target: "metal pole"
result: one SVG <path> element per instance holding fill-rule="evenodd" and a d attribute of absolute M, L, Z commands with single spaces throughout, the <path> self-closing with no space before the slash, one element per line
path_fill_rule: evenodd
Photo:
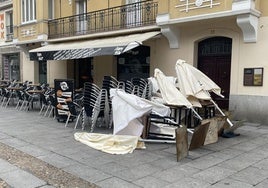
<path fill-rule="evenodd" d="M 226 116 L 224 113 L 212 99 L 210 100 L 220 113 L 224 116 Z M 232 128 L 233 124 L 229 119 L 228 117 L 227 120 L 228 123 Z"/>

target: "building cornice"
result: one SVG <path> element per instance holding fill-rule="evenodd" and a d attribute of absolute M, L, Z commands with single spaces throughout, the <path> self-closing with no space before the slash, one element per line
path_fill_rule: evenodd
<path fill-rule="evenodd" d="M 243 9 L 245 10 L 227 11 L 220 12 L 205 14 L 188 17 L 172 19 L 169 18 L 169 15 L 166 14 L 160 15 L 157 16 L 156 22 L 158 26 L 175 24 L 191 22 L 209 19 L 212 19 L 225 17 L 236 16 L 244 14 L 250 14 L 257 17 L 260 17 L 261 13 L 258 11 L 254 9 Z"/>

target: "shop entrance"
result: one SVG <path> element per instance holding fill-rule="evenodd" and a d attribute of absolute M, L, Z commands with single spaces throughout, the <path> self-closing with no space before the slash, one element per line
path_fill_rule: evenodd
<path fill-rule="evenodd" d="M 39 61 L 39 83 L 47 83 L 47 61 Z"/>
<path fill-rule="evenodd" d="M 198 69 L 204 73 L 210 78 L 222 89 L 222 94 L 226 97 L 224 98 L 215 95 L 211 95 L 220 108 L 228 110 L 229 105 L 230 85 L 231 62 L 232 39 L 224 37 L 215 37 L 206 39 L 198 43 Z"/>
<path fill-rule="evenodd" d="M 75 62 L 75 74 L 74 72 L 76 83 L 76 88 L 83 88 L 85 82 L 93 82 L 92 73 L 92 59 L 94 58 L 86 58 L 84 59 L 76 59 Z"/>

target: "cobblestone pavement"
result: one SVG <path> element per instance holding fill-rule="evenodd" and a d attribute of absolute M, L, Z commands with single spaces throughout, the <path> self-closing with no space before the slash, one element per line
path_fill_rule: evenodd
<path fill-rule="evenodd" d="M 181 187 L 185 188 L 190 187 L 239 187 L 243 188 L 252 187 L 261 188 L 267 187 L 268 181 L 268 125 L 263 125 L 251 123 L 246 123 L 236 131 L 240 136 L 229 138 L 220 138 L 217 143 L 204 146 L 198 149 L 189 152 L 189 156 L 178 162 L 176 160 L 176 149 L 174 144 L 146 143 L 146 149 L 142 150 L 135 150 L 132 154 L 122 155 L 112 155 L 95 150 L 74 140 L 74 133 L 82 130 L 73 130 L 74 122 L 69 123 L 68 127 L 64 127 L 64 123 L 60 123 L 51 118 L 40 116 L 37 111 L 17 111 L 11 105 L 6 108 L 0 107 L 0 187 L 30 188 L 67 187 L 108 187 L 123 188 L 128 187 L 132 188 L 145 187 Z M 97 132 L 101 131 L 110 132 L 105 129 L 98 129 Z"/>

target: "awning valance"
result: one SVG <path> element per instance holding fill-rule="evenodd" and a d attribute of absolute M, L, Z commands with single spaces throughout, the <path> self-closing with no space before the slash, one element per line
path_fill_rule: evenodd
<path fill-rule="evenodd" d="M 49 44 L 45 46 L 31 50 L 30 51 L 30 60 L 56 60 L 77 59 L 105 55 L 119 55 L 140 45 L 141 45 L 143 41 L 147 40 L 159 34 L 161 32 L 156 31 L 154 32 L 150 32 L 138 34 L 134 34 L 125 36 L 114 37 L 91 40 L 79 41 L 67 42 L 61 43 Z"/>

